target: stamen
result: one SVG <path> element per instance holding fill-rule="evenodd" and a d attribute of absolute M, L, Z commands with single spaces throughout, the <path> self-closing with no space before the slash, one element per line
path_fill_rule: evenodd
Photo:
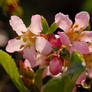
<path fill-rule="evenodd" d="M 23 35 L 24 34 L 27 32 L 21 31 Z"/>
<path fill-rule="evenodd" d="M 23 45 L 21 45 L 20 48 L 21 49 L 25 46 Z"/>
<path fill-rule="evenodd" d="M 73 27 L 76 28 L 80 25 L 77 24 Z"/>
<path fill-rule="evenodd" d="M 83 27 L 82 28 L 81 26 L 80 31 L 83 31 Z"/>
<path fill-rule="evenodd" d="M 23 38 L 23 41 L 26 42 L 28 40 L 25 38 Z"/>
<path fill-rule="evenodd" d="M 46 37 L 46 35 L 41 33 L 40 32 L 40 36 L 45 37 Z"/>
<path fill-rule="evenodd" d="M 17 40 L 20 40 L 21 38 L 21 36 L 16 37 Z"/>

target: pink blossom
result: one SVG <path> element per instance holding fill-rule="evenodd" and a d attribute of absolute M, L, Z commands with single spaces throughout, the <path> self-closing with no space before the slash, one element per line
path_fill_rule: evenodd
<path fill-rule="evenodd" d="M 86 31 L 87 32 L 82 32 L 83 30 L 84 29 L 88 26 L 90 17 L 88 13 L 84 11 L 85 12 L 82 12 L 78 13 L 75 17 L 75 21 L 74 25 L 72 25 L 72 21 L 70 20 L 68 16 L 61 13 L 56 14 L 55 19 L 55 21 L 58 26 L 59 27 L 65 31 L 63 32 L 58 32 L 58 33 L 60 36 L 60 38 L 62 45 L 68 45 L 70 48 L 70 53 L 71 55 L 73 51 L 76 50 L 80 51 L 82 54 L 88 54 L 90 50 L 90 48 L 92 47 L 88 46 L 87 40 L 90 40 L 91 42 L 91 36 L 87 36 L 91 33 L 90 31 L 88 35 L 88 32 Z M 79 32 L 76 32 L 77 31 Z"/>
<path fill-rule="evenodd" d="M 62 29 L 65 31 L 63 32 L 69 32 L 72 27 L 74 27 L 78 28 L 73 30 L 80 30 L 80 28 L 83 28 L 84 29 L 88 26 L 90 17 L 88 13 L 84 11 L 79 13 L 75 16 L 75 22 L 73 26 L 72 25 L 72 21 L 70 20 L 68 15 L 63 15 L 65 14 L 61 13 L 56 14 L 55 19 L 56 24 Z"/>
<path fill-rule="evenodd" d="M 24 58 L 29 60 L 32 65 L 32 67 L 35 65 L 36 61 L 36 50 L 42 54 L 46 54 L 45 55 L 49 54 L 52 50 L 52 46 L 49 42 L 49 41 L 44 38 L 40 36 L 40 32 L 42 32 L 41 20 L 41 16 L 39 15 L 33 15 L 31 19 L 31 23 L 29 27 L 27 28 L 21 19 L 17 16 L 11 16 L 10 22 L 9 20 L 11 26 L 13 29 L 18 35 L 19 36 L 13 39 L 8 41 L 8 45 L 6 47 L 6 51 L 10 52 L 11 53 L 17 51 L 23 51 L 23 56 Z"/>

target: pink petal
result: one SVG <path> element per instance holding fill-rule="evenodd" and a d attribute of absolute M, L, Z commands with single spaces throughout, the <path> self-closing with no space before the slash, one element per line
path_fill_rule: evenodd
<path fill-rule="evenodd" d="M 72 92 L 76 92 L 77 90 L 76 86 L 75 86 L 72 91 Z"/>
<path fill-rule="evenodd" d="M 90 62 L 87 62 L 87 69 L 89 77 L 90 78 L 92 79 L 92 62 L 88 61 Z"/>
<path fill-rule="evenodd" d="M 89 46 L 89 52 L 92 52 L 92 42 Z"/>
<path fill-rule="evenodd" d="M 56 24 L 62 29 L 66 32 L 68 32 L 70 29 L 72 25 L 72 21 L 70 20 L 68 15 L 64 15 L 63 13 L 58 13 L 57 15 L 56 13 L 55 20 Z"/>
<path fill-rule="evenodd" d="M 71 44 L 71 43 L 68 36 L 63 32 L 58 32 L 58 33 L 60 36 L 61 43 L 64 45 L 68 45 Z"/>
<path fill-rule="evenodd" d="M 49 41 L 42 37 L 37 37 L 36 42 L 36 50 L 40 52 L 41 54 L 45 55 L 49 54 L 52 50 L 52 46 L 49 42 Z"/>
<path fill-rule="evenodd" d="M 82 84 L 82 81 L 83 83 L 86 79 L 86 72 L 82 72 L 84 73 L 81 73 L 76 82 L 76 84 Z"/>
<path fill-rule="evenodd" d="M 54 34 L 50 34 L 48 40 L 52 45 L 54 48 L 58 48 L 61 47 L 62 44 L 59 36 L 58 38 L 56 34 L 56 37 Z"/>
<path fill-rule="evenodd" d="M 79 39 L 82 41 L 88 42 L 92 43 L 92 31 L 85 31 L 81 33 L 81 35 L 85 35 Z"/>
<path fill-rule="evenodd" d="M 81 28 L 85 29 L 88 25 L 89 23 L 90 17 L 88 13 L 88 12 L 83 11 L 83 12 L 78 13 L 75 17 L 75 24 L 74 25 L 78 24 L 78 28 L 75 29 L 78 30 Z"/>
<path fill-rule="evenodd" d="M 37 60 L 36 65 L 45 66 L 47 66 L 49 63 L 48 56 L 39 54 L 37 54 Z"/>
<path fill-rule="evenodd" d="M 9 22 L 10 22 L 10 24 L 14 31 L 17 31 L 15 32 L 19 35 L 22 35 L 22 32 L 26 32 L 27 30 L 26 26 L 25 25 L 21 19 L 17 16 L 11 16 L 11 18 Z"/>
<path fill-rule="evenodd" d="M 73 51 L 76 50 L 77 50 L 83 54 L 88 54 L 89 52 L 88 44 L 85 42 L 75 42 L 71 45 L 73 46 L 70 48 L 70 53 L 71 55 Z"/>
<path fill-rule="evenodd" d="M 25 48 L 20 48 L 20 47 L 25 44 L 24 43 L 21 38 L 21 40 L 13 39 L 12 39 L 8 41 L 8 45 L 6 47 L 6 51 L 12 53 L 16 51 L 21 51 Z"/>
<path fill-rule="evenodd" d="M 25 68 L 29 67 L 27 68 L 31 69 L 31 65 L 30 61 L 26 59 L 24 62 Z"/>
<path fill-rule="evenodd" d="M 91 78 L 92 80 L 92 69 L 88 69 L 88 74 L 90 79 Z"/>
<path fill-rule="evenodd" d="M 39 34 L 42 30 L 41 21 L 41 16 L 39 15 L 34 15 L 33 17 L 32 15 L 31 22 L 31 26 L 30 24 L 31 32 L 35 34 Z"/>
<path fill-rule="evenodd" d="M 37 55 L 34 47 L 30 47 L 32 48 L 25 48 L 23 52 L 23 56 L 24 58 L 29 60 L 32 68 L 33 67 L 34 67 L 36 63 L 36 55 Z"/>
<path fill-rule="evenodd" d="M 52 76 L 52 74 L 49 69 L 49 65 L 48 68 L 47 66 L 43 73 L 43 78 L 45 78 L 47 76 Z"/>
<path fill-rule="evenodd" d="M 49 69 L 50 67 L 50 72 L 54 75 L 58 74 L 59 73 L 60 73 L 62 67 L 62 63 L 63 64 L 61 60 L 58 59 L 58 57 L 53 57 L 51 61 L 50 62 Z"/>

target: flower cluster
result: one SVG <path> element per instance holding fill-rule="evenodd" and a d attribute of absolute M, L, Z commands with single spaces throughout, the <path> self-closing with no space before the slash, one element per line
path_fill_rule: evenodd
<path fill-rule="evenodd" d="M 69 64 L 70 64 L 70 58 L 73 52 L 74 51 L 76 50 L 80 52 L 83 56 L 86 62 L 87 71 L 84 72 L 81 74 L 76 82 L 76 84 L 81 84 L 86 78 L 86 72 L 88 73 L 90 79 L 91 78 L 92 78 L 92 39 L 92 31 L 90 31 L 86 30 L 89 25 L 90 17 L 88 13 L 84 11 L 79 13 L 75 16 L 75 21 L 74 23 L 70 20 L 68 15 L 64 15 L 63 13 L 59 13 L 55 15 L 55 24 L 56 24 L 58 28 L 62 29 L 64 31 L 58 31 L 57 34 L 47 32 L 46 34 L 43 33 L 44 29 L 43 31 L 42 21 L 41 21 L 43 17 L 37 14 L 38 15 L 33 15 L 31 18 L 31 25 L 30 23 L 29 27 L 26 27 L 22 20 L 17 16 L 11 16 L 10 23 L 10 24 L 13 29 L 18 35 L 19 36 L 15 38 L 8 41 L 8 46 L 7 44 L 6 51 L 12 53 L 16 51 L 19 52 L 23 54 L 23 58 L 25 59 L 24 64 L 23 62 L 21 63 L 24 67 L 29 69 L 30 70 L 34 71 L 33 68 L 35 68 L 37 66 L 41 67 L 39 68 L 45 67 L 43 75 L 43 77 L 45 77 L 49 75 L 53 77 L 56 77 L 65 72 L 67 72 Z M 76 88 L 75 89 L 74 87 L 73 92 L 75 92 Z M 83 63 L 84 65 L 86 64 L 84 63 Z"/>

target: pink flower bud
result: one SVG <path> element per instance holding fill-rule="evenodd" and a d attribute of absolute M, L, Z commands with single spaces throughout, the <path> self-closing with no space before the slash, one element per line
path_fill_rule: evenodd
<path fill-rule="evenodd" d="M 63 61 L 61 57 L 60 59 L 56 56 L 54 56 L 50 62 L 49 68 L 51 73 L 54 75 L 58 74 L 61 70 L 63 63 Z"/>
<path fill-rule="evenodd" d="M 50 43 L 51 43 L 54 48 L 58 48 L 61 47 L 62 43 L 61 44 L 60 38 L 56 38 L 54 34 L 50 34 L 52 35 L 49 35 L 49 39 L 48 39 Z"/>

